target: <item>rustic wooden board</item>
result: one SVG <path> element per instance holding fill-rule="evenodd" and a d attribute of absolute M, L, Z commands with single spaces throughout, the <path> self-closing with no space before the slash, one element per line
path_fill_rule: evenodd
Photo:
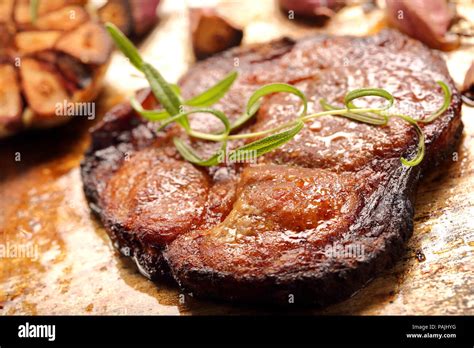
<path fill-rule="evenodd" d="M 76 119 L 66 126 L 55 130 L 26 134 L 0 142 L 0 245 L 27 252 L 25 257 L 0 258 L 0 314 L 239 314 L 274 313 L 276 309 L 234 306 L 180 297 L 179 290 L 172 284 L 153 283 L 143 278 L 131 262 L 117 254 L 100 224 L 91 216 L 83 194 L 78 166 L 89 140 L 87 129 L 98 120 Z M 463 107 L 463 118 L 465 128 L 461 146 L 450 161 L 424 179 L 418 193 L 414 234 L 407 246 L 406 254 L 398 264 L 375 279 L 350 299 L 325 309 L 295 308 L 293 313 L 356 314 L 474 314 L 474 162 L 474 109 Z M 320 31 L 331 33 L 362 35 L 375 32 L 384 26 L 382 12 L 376 11 L 365 15 L 359 7 L 346 8 L 323 30 L 290 22 L 277 8 L 273 0 L 238 0 L 221 2 L 219 9 L 246 29 L 245 43 L 262 42 L 285 35 L 296 37 Z M 164 4 L 162 18 L 157 28 L 142 45 L 142 52 L 173 82 L 192 64 L 185 2 L 168 0 Z M 144 84 L 120 55 L 116 54 L 107 77 L 107 85 L 97 104 L 99 115 Z M 446 56 L 451 73 L 457 83 L 461 83 L 465 72 L 474 57 L 474 46 L 466 44 L 460 49 Z M 462 14 L 474 19 L 474 7 L 468 1 L 462 9 Z"/>

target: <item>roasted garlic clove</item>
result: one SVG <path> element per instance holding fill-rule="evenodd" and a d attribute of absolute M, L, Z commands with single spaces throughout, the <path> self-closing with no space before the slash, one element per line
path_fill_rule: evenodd
<path fill-rule="evenodd" d="M 13 12 L 15 1 L 16 0 L 1 0 L 0 3 L 0 23 L 7 23 L 11 21 L 12 21 Z"/>
<path fill-rule="evenodd" d="M 0 136 L 6 135 L 13 131 L 21 125 L 21 119 L 23 108 L 19 82 L 16 69 L 12 65 L 6 64 L 0 64 Z"/>
<path fill-rule="evenodd" d="M 26 31 L 15 34 L 15 45 L 18 50 L 19 54 L 30 54 L 35 52 L 53 49 L 56 43 L 61 35 L 61 31 Z"/>
<path fill-rule="evenodd" d="M 190 11 L 190 15 L 192 42 L 194 53 L 197 59 L 203 59 L 209 56 L 235 46 L 240 45 L 243 37 L 243 31 L 230 23 L 219 15 L 214 9 L 208 8 L 192 8 Z"/>
<path fill-rule="evenodd" d="M 32 28 L 33 26 L 31 14 L 31 9 L 30 0 L 16 0 L 16 3 L 14 11 L 14 19 L 18 27 L 24 29 Z M 69 5 L 85 5 L 87 2 L 87 0 L 52 0 L 42 1 L 40 0 L 38 7 L 38 17 L 39 17 L 62 8 Z"/>
<path fill-rule="evenodd" d="M 103 27 L 97 23 L 89 22 L 72 31 L 67 33 L 60 38 L 55 47 L 59 51 L 69 54 L 74 57 L 75 57 L 85 64 L 92 64 L 97 65 L 106 63 L 109 58 L 110 53 L 112 49 L 112 41 Z"/>
<path fill-rule="evenodd" d="M 140 37 L 148 33 L 155 24 L 157 20 L 157 10 L 160 0 L 149 0 L 145 1 L 139 0 L 108 0 L 105 5 L 100 8 L 98 12 L 100 18 L 102 22 L 110 22 L 114 24 L 127 36 Z"/>
<path fill-rule="evenodd" d="M 81 7 L 77 6 L 68 6 L 53 12 L 44 15 L 37 19 L 35 23 L 35 27 L 40 30 L 56 30 L 67 31 L 72 30 L 76 28 L 80 25 L 89 20 L 89 16 L 85 9 Z"/>
<path fill-rule="evenodd" d="M 468 104 L 471 106 L 474 106 L 474 61 L 473 61 L 470 66 L 470 67 L 466 73 L 463 84 L 462 89 L 463 100 Z"/>
<path fill-rule="evenodd" d="M 98 13 L 100 20 L 105 23 L 110 22 L 116 25 L 126 36 L 130 36 L 133 32 L 133 19 L 131 13 L 131 9 L 127 0 L 108 0 L 105 5 L 98 9 Z"/>
<path fill-rule="evenodd" d="M 29 106 L 34 113 L 42 117 L 51 117 L 56 115 L 57 107 L 67 101 L 69 97 L 61 77 L 56 69 L 50 64 L 31 58 L 24 58 L 21 63 L 20 72 L 22 84 L 22 89 Z"/>

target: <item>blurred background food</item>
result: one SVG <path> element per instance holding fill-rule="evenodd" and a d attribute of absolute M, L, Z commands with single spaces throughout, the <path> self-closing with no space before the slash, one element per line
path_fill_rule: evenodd
<path fill-rule="evenodd" d="M 197 59 L 203 59 L 212 55 L 218 53 L 235 46 L 239 46 L 243 37 L 243 33 L 242 29 L 236 27 L 220 16 L 214 8 L 191 8 L 189 11 L 190 24 L 191 28 L 191 37 L 194 54 Z"/>
<path fill-rule="evenodd" d="M 0 141 L 0 245 L 30 245 L 38 251 L 31 257 L 5 258 L 0 261 L 0 314 L 207 314 L 272 313 L 272 309 L 238 308 L 223 304 L 198 301 L 179 293 L 177 288 L 164 284 L 155 284 L 143 278 L 129 262 L 116 253 L 101 226 L 94 220 L 84 199 L 78 167 L 89 141 L 88 130 L 112 107 L 148 84 L 119 52 L 114 52 L 104 78 L 104 87 L 96 100 L 96 119 L 78 118 L 63 126 L 47 130 L 25 132 Z M 152 62 L 173 84 L 195 62 L 200 40 L 193 40 L 192 11 L 209 8 L 212 26 L 204 26 L 204 38 L 214 37 L 216 41 L 209 48 L 205 39 L 206 56 L 233 45 L 255 44 L 286 36 L 296 38 L 320 33 L 334 35 L 369 35 L 391 26 L 429 44 L 435 43 L 451 50 L 439 52 L 446 60 L 451 74 L 460 89 L 472 89 L 472 78 L 465 76 L 474 58 L 473 37 L 474 6 L 471 0 L 443 2 L 435 1 L 435 20 L 412 5 L 416 2 L 423 6 L 434 6 L 424 2 L 400 1 L 396 7 L 411 24 L 406 26 L 393 18 L 393 9 L 382 1 L 292 1 L 288 1 L 266 0 L 168 0 L 156 1 L 157 13 L 145 11 L 143 23 L 135 17 L 140 11 L 123 16 L 121 6 L 131 6 L 133 1 L 112 2 L 107 11 L 107 1 L 90 0 L 86 13 L 96 22 L 101 12 L 104 20 L 116 19 L 118 24 L 135 40 L 146 60 Z M 465 105 L 463 109 L 464 135 L 461 145 L 451 161 L 424 180 L 418 193 L 414 234 L 408 244 L 405 257 L 349 300 L 321 310 L 309 309 L 294 310 L 302 313 L 360 314 L 473 314 L 473 266 L 474 172 L 474 109 Z M 81 53 L 66 47 L 56 53 L 62 66 L 61 73 L 76 85 L 84 84 Z M 0 88 L 0 110 L 6 107 L 9 115 L 16 115 L 17 102 L 11 103 L 21 84 L 10 77 L 18 75 L 18 71 L 3 67 L 6 73 L 0 72 Z M 5 51 L 10 32 L 3 26 L 0 30 L 0 54 Z M 35 64 L 37 58 L 26 65 L 33 77 L 45 70 Z M 45 20 L 41 9 L 36 25 L 56 23 L 54 19 Z M 26 49 L 33 48 L 27 36 L 19 39 L 20 45 Z M 1 0 L 0 5 L 0 23 L 4 18 L 2 14 L 8 0 Z M 414 23 L 424 28 L 423 34 L 412 30 Z M 78 11 L 78 21 L 83 21 L 82 11 Z M 447 42 L 456 42 L 455 46 L 442 46 Z M 133 26 L 137 24 L 147 24 L 139 28 Z"/>
<path fill-rule="evenodd" d="M 134 38 L 139 38 L 148 33 L 157 22 L 157 10 L 160 0 L 107 0 L 103 5 L 98 7 L 98 15 L 102 22 L 109 22 L 114 23 L 126 36 Z"/>
<path fill-rule="evenodd" d="M 289 18 L 295 18 L 303 20 L 308 20 L 308 23 L 312 22 L 313 24 L 322 25 L 336 14 L 336 12 L 346 6 L 347 2 L 343 0 L 302 0 L 298 1 L 290 0 L 279 0 L 279 5 L 283 12 L 288 12 Z M 367 4 L 374 4 L 368 1 Z"/>
<path fill-rule="evenodd" d="M 55 126 L 64 123 L 70 119 L 69 115 L 58 114 L 57 106 L 66 103 L 80 103 L 93 101 L 100 92 L 103 77 L 109 62 L 112 49 L 112 43 L 103 27 L 86 9 L 84 0 L 59 0 L 39 1 L 36 9 L 28 0 L 1 0 L 0 13 L 0 137 L 10 135 L 31 127 L 40 128 Z"/>
<path fill-rule="evenodd" d="M 108 0 L 104 3 L 93 3 L 86 0 L 2 0 L 0 6 L 0 137 L 8 136 L 29 128 L 46 128 L 62 124 L 70 120 L 72 115 L 58 111 L 58 105 L 85 103 L 93 101 L 101 91 L 103 77 L 108 65 L 112 49 L 112 43 L 101 22 L 111 21 L 117 24 L 128 36 L 137 39 L 149 32 L 157 22 L 157 10 L 160 0 Z M 80 116 L 79 111 L 73 116 Z"/>
<path fill-rule="evenodd" d="M 474 59 L 473 61 L 470 66 L 470 67 L 466 73 L 462 87 L 462 91 L 464 100 L 468 105 L 473 106 L 474 106 Z"/>
<path fill-rule="evenodd" d="M 457 48 L 460 43 L 458 35 L 448 33 L 449 29 L 454 22 L 456 15 L 456 7 L 445 0 L 386 0 L 386 11 L 388 22 L 393 26 L 408 35 L 421 41 L 432 48 L 444 50 L 448 51 Z"/>

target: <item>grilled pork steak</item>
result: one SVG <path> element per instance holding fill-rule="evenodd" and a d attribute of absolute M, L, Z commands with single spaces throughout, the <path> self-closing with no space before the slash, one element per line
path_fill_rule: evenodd
<path fill-rule="evenodd" d="M 197 64 L 182 78 L 180 85 L 185 98 L 196 94 L 213 84 L 238 65 L 239 77 L 229 93 L 215 106 L 233 119 L 240 115 L 250 94 L 261 85 L 272 82 L 287 82 L 302 90 L 308 96 L 310 112 L 320 111 L 319 98 L 325 98 L 331 103 L 340 104 L 348 90 L 364 87 L 383 87 L 394 95 L 400 111 L 421 119 L 427 117 L 443 104 L 443 93 L 435 81 L 442 80 L 450 86 L 453 96 L 449 109 L 432 123 L 422 126 L 426 136 L 426 156 L 422 166 L 404 167 L 399 156 L 409 157 L 415 155 L 417 138 L 412 127 L 393 117 L 387 126 L 377 127 L 331 116 L 320 118 L 309 124 L 290 142 L 258 159 L 258 163 L 229 163 L 209 168 L 196 167 L 182 159 L 171 142 L 173 136 L 182 136 L 180 127 L 173 125 L 157 133 L 157 126 L 144 121 L 133 112 L 128 104 L 119 105 L 108 113 L 103 122 L 92 131 L 93 141 L 82 164 L 82 174 L 87 198 L 118 248 L 135 259 L 141 271 L 151 278 L 171 275 L 183 288 L 197 296 L 239 301 L 285 303 L 292 302 L 325 305 L 348 296 L 400 257 L 413 228 L 413 202 L 420 173 L 441 160 L 456 144 L 462 129 L 460 114 L 460 97 L 441 57 L 421 44 L 394 31 L 384 31 L 374 37 L 362 38 L 315 36 L 295 42 L 284 40 L 256 46 L 231 50 Z M 299 113 L 301 104 L 296 97 L 286 94 L 274 94 L 264 100 L 255 121 L 242 127 L 241 132 L 258 131 L 284 123 Z M 193 128 L 207 131 L 218 129 L 218 122 L 206 115 L 198 115 L 191 120 Z M 204 157 L 215 150 L 214 144 L 193 140 L 193 145 Z M 138 94 L 146 108 L 157 106 L 148 90 Z M 378 105 L 381 101 L 367 97 L 366 105 Z M 231 148 L 242 144 L 230 143 Z"/>

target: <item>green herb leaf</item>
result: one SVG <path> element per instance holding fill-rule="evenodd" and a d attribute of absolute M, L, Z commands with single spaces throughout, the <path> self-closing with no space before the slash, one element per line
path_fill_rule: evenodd
<path fill-rule="evenodd" d="M 240 127 L 253 117 L 258 110 L 260 106 L 260 102 L 256 102 L 248 114 L 248 112 L 247 112 L 243 114 L 238 118 L 235 120 L 231 127 L 231 131 L 232 131 L 239 128 Z"/>
<path fill-rule="evenodd" d="M 379 126 L 387 124 L 388 121 L 388 117 L 384 115 L 363 113 L 349 112 L 343 115 L 337 115 L 343 117 L 360 122 Z M 329 104 L 323 99 L 321 98 L 320 103 L 324 111 L 336 110 L 340 110 L 342 108 L 338 108 Z M 358 110 L 357 109 L 350 109 L 352 110 Z"/>
<path fill-rule="evenodd" d="M 214 104 L 220 100 L 228 91 L 237 78 L 238 74 L 235 70 L 229 74 L 216 84 L 204 92 L 186 101 L 185 105 L 197 107 L 208 107 Z"/>
<path fill-rule="evenodd" d="M 424 157 L 425 153 L 425 137 L 423 132 L 419 126 L 418 125 L 416 120 L 408 116 L 404 115 L 396 115 L 396 117 L 398 117 L 404 120 L 414 126 L 415 130 L 417 133 L 419 141 L 418 142 L 418 147 L 416 156 L 412 159 L 410 160 L 404 159 L 406 158 L 401 157 L 401 161 L 403 165 L 410 166 L 415 166 L 419 164 L 420 164 Z"/>
<path fill-rule="evenodd" d="M 38 16 L 39 8 L 39 4 L 40 0 L 30 0 L 30 14 L 32 23 L 35 24 L 37 20 Z"/>
<path fill-rule="evenodd" d="M 209 158 L 207 159 L 203 159 L 198 156 L 191 147 L 187 145 L 184 141 L 179 138 L 175 137 L 173 140 L 175 146 L 178 151 L 184 159 L 196 165 L 203 166 L 214 166 L 219 163 L 219 159 L 221 155 L 220 150 Z"/>
<path fill-rule="evenodd" d="M 385 99 L 389 102 L 385 107 L 381 108 L 380 107 L 380 111 L 385 110 L 393 106 L 394 101 L 394 97 L 387 91 L 383 89 L 375 88 L 364 88 L 360 89 L 356 89 L 346 94 L 344 99 L 344 103 L 348 109 L 357 109 L 353 102 L 354 100 L 362 97 L 373 96 L 381 97 Z"/>
<path fill-rule="evenodd" d="M 176 95 L 180 98 L 181 94 L 181 90 L 180 87 L 176 84 L 172 84 L 170 83 L 169 85 L 170 87 Z"/>
<path fill-rule="evenodd" d="M 188 135 L 198 138 L 211 141 L 224 141 L 227 137 L 230 131 L 230 123 L 227 117 L 223 112 L 212 109 L 204 108 L 202 109 L 194 109 L 190 111 L 184 112 L 167 119 L 162 123 L 158 130 L 159 131 L 168 125 L 173 122 L 178 122 L 188 116 L 192 114 L 199 113 L 207 113 L 212 115 L 219 119 L 223 124 L 225 129 L 222 133 L 218 134 L 212 134 L 195 131 L 191 129 L 187 130 Z"/>
<path fill-rule="evenodd" d="M 255 91 L 251 96 L 248 101 L 246 111 L 247 115 L 251 115 L 255 114 L 258 109 L 257 106 L 259 107 L 258 101 L 263 97 L 270 94 L 283 92 L 290 93 L 299 97 L 303 102 L 304 107 L 301 116 L 306 115 L 307 111 L 307 99 L 304 93 L 295 87 L 288 84 L 282 83 L 273 83 L 263 86 Z"/>
<path fill-rule="evenodd" d="M 179 98 L 167 82 L 162 76 L 154 67 L 147 63 L 143 63 L 142 68 L 145 75 L 155 96 L 167 112 L 172 116 L 176 115 L 180 113 L 181 103 Z M 189 122 L 186 116 L 177 121 L 187 130 L 189 130 Z"/>
<path fill-rule="evenodd" d="M 428 117 L 422 120 L 417 120 L 418 122 L 425 123 L 429 123 L 431 122 L 443 114 L 444 114 L 451 104 L 452 96 L 451 92 L 449 88 L 445 83 L 441 81 L 437 81 L 437 83 L 441 88 L 444 94 L 444 100 L 443 104 L 435 113 Z"/>
<path fill-rule="evenodd" d="M 116 45 L 120 50 L 139 71 L 143 71 L 142 68 L 144 62 L 139 53 L 137 49 L 131 41 L 112 23 L 108 22 L 105 26 Z"/>
<path fill-rule="evenodd" d="M 257 157 L 269 152 L 276 148 L 280 147 L 292 139 L 295 135 L 299 133 L 304 126 L 304 123 L 301 121 L 295 121 L 295 125 L 290 129 L 286 131 L 269 136 L 251 143 L 245 145 L 237 149 L 232 151 L 229 155 L 230 159 L 235 157 L 240 158 L 247 157 L 253 154 Z"/>
<path fill-rule="evenodd" d="M 141 104 L 136 98 L 132 97 L 130 100 L 131 105 L 134 110 L 143 117 L 151 121 L 161 121 L 169 118 L 170 117 L 169 113 L 165 110 L 147 110 L 143 108 Z"/>

